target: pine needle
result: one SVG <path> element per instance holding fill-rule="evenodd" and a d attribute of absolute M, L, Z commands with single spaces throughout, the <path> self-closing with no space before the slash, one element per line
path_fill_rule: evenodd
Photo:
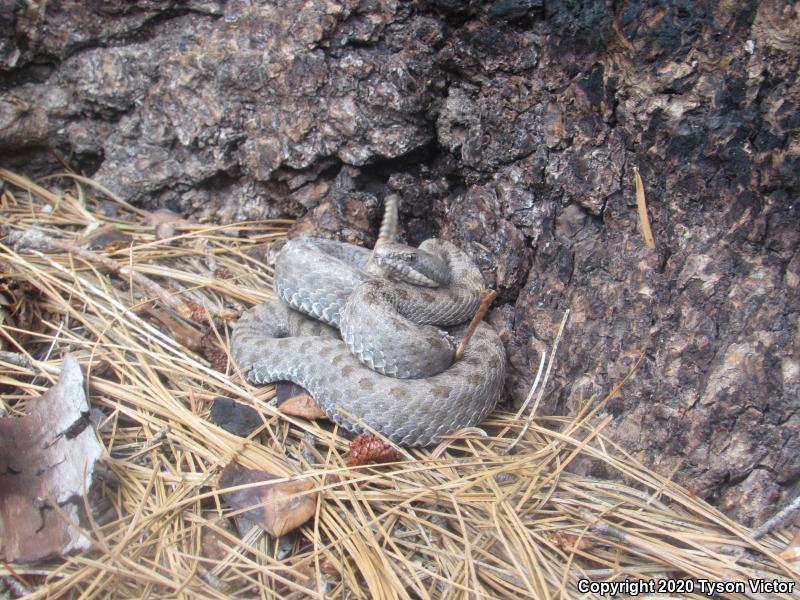
<path fill-rule="evenodd" d="M 655 249 L 655 242 L 648 215 L 643 182 L 639 173 L 638 168 L 634 166 L 634 173 L 635 191 L 640 225 L 645 242 L 648 248 Z"/>

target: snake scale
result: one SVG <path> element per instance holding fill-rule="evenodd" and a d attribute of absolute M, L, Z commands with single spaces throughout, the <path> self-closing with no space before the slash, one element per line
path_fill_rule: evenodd
<path fill-rule="evenodd" d="M 287 242 L 276 257 L 274 285 L 278 299 L 255 306 L 244 313 L 233 329 L 231 349 L 235 362 L 253 384 L 290 380 L 306 389 L 330 419 L 349 431 L 365 433 L 379 432 L 399 445 L 424 446 L 435 442 L 437 437 L 478 423 L 493 409 L 503 389 L 507 357 L 498 335 L 488 324 L 480 322 L 462 357 L 454 361 L 454 349 L 480 302 L 482 275 L 466 254 L 447 241 L 431 238 L 415 248 L 396 243 L 397 203 L 389 197 L 379 242 L 373 251 L 349 244 L 316 238 L 301 238 Z"/>

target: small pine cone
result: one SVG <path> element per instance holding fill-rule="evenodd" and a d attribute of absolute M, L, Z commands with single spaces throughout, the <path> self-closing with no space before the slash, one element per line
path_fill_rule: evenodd
<path fill-rule="evenodd" d="M 347 466 L 361 466 L 370 463 L 382 463 L 396 461 L 402 459 L 402 455 L 391 445 L 385 442 L 377 436 L 365 434 L 359 434 L 351 441 L 349 451 L 345 458 L 345 462 Z"/>

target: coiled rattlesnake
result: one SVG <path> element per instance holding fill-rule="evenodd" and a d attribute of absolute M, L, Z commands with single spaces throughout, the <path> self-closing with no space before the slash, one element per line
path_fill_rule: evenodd
<path fill-rule="evenodd" d="M 348 430 L 367 433 L 374 429 L 400 445 L 424 446 L 434 442 L 436 437 L 480 422 L 493 408 L 502 392 L 507 358 L 499 337 L 487 323 L 480 323 L 461 358 L 453 362 L 455 346 L 479 304 L 484 280 L 467 255 L 446 240 L 425 240 L 417 249 L 393 242 L 397 219 L 395 202 L 388 199 L 381 237 L 374 252 L 353 245 L 315 238 L 304 238 L 287 242 L 276 259 L 275 286 L 278 299 L 254 307 L 244 313 L 233 329 L 231 348 L 235 362 L 253 383 L 293 381 L 307 390 L 331 419 Z"/>

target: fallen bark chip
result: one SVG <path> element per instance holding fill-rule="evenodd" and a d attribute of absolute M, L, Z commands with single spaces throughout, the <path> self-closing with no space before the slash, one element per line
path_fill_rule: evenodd
<path fill-rule="evenodd" d="M 397 461 L 402 459 L 401 453 L 395 448 L 379 437 L 373 435 L 359 434 L 351 441 L 349 451 L 345 457 L 345 462 L 347 466 L 361 466 L 370 463 L 381 463 Z"/>
<path fill-rule="evenodd" d="M 572 533 L 562 532 L 553 532 L 548 537 L 552 543 L 553 543 L 563 550 L 568 552 L 575 551 L 585 552 L 591 550 L 593 547 L 591 540 L 585 537 L 582 537 Z"/>
<path fill-rule="evenodd" d="M 277 537 L 284 535 L 300 526 L 311 518 L 315 513 L 318 494 L 314 489 L 315 483 L 310 480 L 293 480 L 271 483 L 279 477 L 262 471 L 244 468 L 236 464 L 231 464 L 223 470 L 219 483 L 220 488 L 229 488 L 263 481 L 263 485 L 229 492 L 222 491 L 222 498 L 229 507 L 235 510 L 244 509 L 244 514 L 258 524 L 270 534 Z"/>
<path fill-rule="evenodd" d="M 287 401 L 291 398 L 296 396 L 309 395 L 308 391 L 301 386 L 290 381 L 279 381 L 275 383 L 276 400 L 278 405 L 279 405 Z"/>
<path fill-rule="evenodd" d="M 227 431 L 241 437 L 246 437 L 263 425 L 263 420 L 258 411 L 251 407 L 240 403 L 228 398 L 220 396 L 214 399 L 210 411 L 210 420 Z"/>
<path fill-rule="evenodd" d="M 172 238 L 175 234 L 176 227 L 191 225 L 191 221 L 185 219 L 180 215 L 167 209 L 157 209 L 149 214 L 147 218 L 149 224 L 154 227 L 154 231 L 156 239 L 161 240 Z"/>
<path fill-rule="evenodd" d="M 77 241 L 77 245 L 93 251 L 101 251 L 109 253 L 125 248 L 130 247 L 133 243 L 133 237 L 130 235 L 121 231 L 112 225 L 108 224 L 99 228 L 83 239 Z"/>
<path fill-rule="evenodd" d="M 298 385 L 290 382 L 277 382 L 276 387 L 276 396 L 278 403 L 278 410 L 282 413 L 291 416 L 302 417 L 311 420 L 328 418 L 313 398 L 305 389 Z"/>
<path fill-rule="evenodd" d="M 95 465 L 102 453 L 102 448 L 87 418 L 89 407 L 84 391 L 84 378 L 77 360 L 69 354 L 64 359 L 59 382 L 41 396 L 28 402 L 29 413 L 24 417 L 0 419 L 0 561 L 26 563 L 48 559 L 90 548 L 91 542 L 77 527 L 85 522 L 85 497 L 92 483 Z M 58 503 L 58 511 L 51 503 Z"/>

